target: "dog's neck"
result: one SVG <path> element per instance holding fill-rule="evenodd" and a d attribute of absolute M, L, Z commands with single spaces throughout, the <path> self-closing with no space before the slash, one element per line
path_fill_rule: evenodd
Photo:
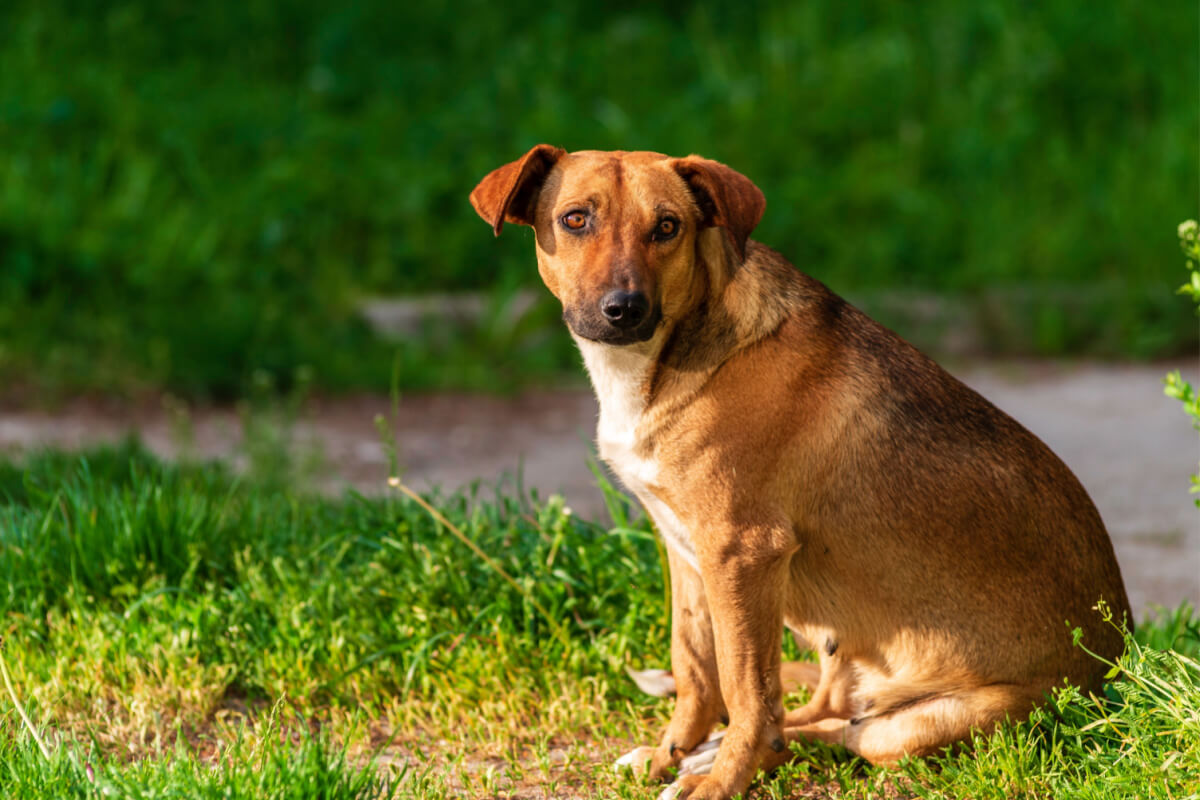
<path fill-rule="evenodd" d="M 696 391 L 727 360 L 738 351 L 774 333 L 789 313 L 788 295 L 794 294 L 794 285 L 799 273 L 770 249 L 751 241 L 747 247 L 747 257 L 742 263 L 733 264 L 730 247 L 722 248 L 717 257 L 726 259 L 719 269 L 706 269 L 710 277 L 714 273 L 729 275 L 723 279 L 709 278 L 710 290 L 701 294 L 692 307 L 680 315 L 664 340 L 648 390 L 652 398 L 679 391 Z"/>
<path fill-rule="evenodd" d="M 616 346 L 591 341 L 572 334 L 580 350 L 601 408 L 597 436 L 603 453 L 606 448 L 634 448 L 637 444 L 637 427 L 648 408 L 657 401 L 678 392 L 688 393 L 698 391 L 715 371 L 738 350 L 769 335 L 778 328 L 786 312 L 786 304 L 781 301 L 794 269 L 785 264 L 786 273 L 776 268 L 770 250 L 752 242 L 746 261 L 732 270 L 733 277 L 724 283 L 718 292 L 709 292 L 676 320 L 667 318 L 648 342 Z"/>
<path fill-rule="evenodd" d="M 662 328 L 647 342 L 621 346 L 613 346 L 588 340 L 573 334 L 582 356 L 600 406 L 597 436 L 602 455 L 606 449 L 632 449 L 635 444 L 636 428 L 648 404 L 649 386 L 669 331 Z"/>

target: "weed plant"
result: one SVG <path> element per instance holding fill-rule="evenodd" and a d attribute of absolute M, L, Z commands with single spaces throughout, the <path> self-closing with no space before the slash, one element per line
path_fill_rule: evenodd
<path fill-rule="evenodd" d="M 1178 289 L 1177 293 L 1189 297 L 1196 305 L 1196 315 L 1200 318 L 1200 225 L 1194 220 L 1187 220 L 1179 225 L 1178 230 L 1180 245 L 1185 257 L 1185 267 L 1188 273 L 1188 281 Z M 1164 378 L 1164 393 L 1180 401 L 1184 411 L 1191 419 L 1193 429 L 1200 432 L 1200 396 L 1192 385 L 1183 378 L 1179 370 L 1175 370 Z M 1191 493 L 1200 493 L 1200 472 L 1191 476 Z M 1200 507 L 1200 496 L 1193 501 Z"/>
<path fill-rule="evenodd" d="M 235 476 L 218 465 L 165 466 L 132 442 L 79 456 L 37 453 L 20 465 L 0 461 L 0 617 L 3 621 L 3 661 L 14 689 L 0 697 L 0 794 L 6 797 L 545 797 L 645 797 L 654 791 L 609 766 L 618 754 L 657 735 L 671 702 L 639 695 L 623 668 L 665 665 L 670 630 L 660 551 L 648 525 L 605 483 L 612 519 L 602 525 L 577 518 L 557 497 L 491 495 L 485 490 L 429 498 L 440 513 L 516 581 L 512 585 L 424 508 L 399 492 L 326 498 Z M 976 739 L 972 752 L 907 762 L 895 770 L 872 768 L 842 751 L 815 746 L 752 791 L 756 797 L 1189 797 L 1200 791 L 1200 622 L 1186 606 L 1138 627 L 1104 697 L 1085 697 L 1066 687 L 1029 721 Z M 21 702 L 50 756 L 21 721 L 14 700 Z"/>

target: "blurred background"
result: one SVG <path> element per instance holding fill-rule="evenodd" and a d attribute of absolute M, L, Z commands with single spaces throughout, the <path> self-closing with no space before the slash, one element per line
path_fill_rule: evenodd
<path fill-rule="evenodd" d="M 846 0 L 609 4 L 604 13 L 582 4 L 349 2 L 8 0 L 0 11 L 0 402 L 50 405 L 78 395 L 133 399 L 165 391 L 198 403 L 243 397 L 265 378 L 283 389 L 300 377 L 321 392 L 458 389 L 504 392 L 584 380 L 552 299 L 538 285 L 529 230 L 511 227 L 496 241 L 465 200 L 483 174 L 543 141 L 574 149 L 647 149 L 712 157 L 734 166 L 763 188 L 769 207 L 756 236 L 914 341 L 939 353 L 1151 359 L 1191 352 L 1198 340 L 1193 311 L 1171 293 L 1182 279 L 1174 225 L 1194 213 L 1197 199 L 1197 5 L 1193 2 L 994 2 Z"/>

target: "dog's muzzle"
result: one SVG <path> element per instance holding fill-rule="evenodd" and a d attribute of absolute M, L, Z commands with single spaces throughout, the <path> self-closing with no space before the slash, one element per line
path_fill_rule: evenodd
<path fill-rule="evenodd" d="M 600 303 L 600 310 L 605 320 L 614 327 L 621 330 L 627 330 L 636 328 L 648 317 L 650 310 L 650 302 L 644 293 L 639 291 L 627 291 L 618 289 L 610 292 L 603 297 Z"/>
<path fill-rule="evenodd" d="M 564 311 L 564 319 L 572 331 L 577 335 L 590 340 L 615 345 L 623 345 L 646 341 L 652 337 L 661 318 L 661 310 L 652 305 L 648 297 L 643 292 L 618 289 L 606 293 L 596 306 L 571 309 Z"/>

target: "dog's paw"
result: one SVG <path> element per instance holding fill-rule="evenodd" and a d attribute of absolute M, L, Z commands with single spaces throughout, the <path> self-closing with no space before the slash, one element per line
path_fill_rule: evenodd
<path fill-rule="evenodd" d="M 713 733 L 710 737 L 687 754 L 681 761 L 679 771 L 680 776 L 696 775 L 701 776 L 709 774 L 718 753 L 725 731 L 719 731 Z"/>
<path fill-rule="evenodd" d="M 636 775 L 643 775 L 647 773 L 649 765 L 655 751 L 654 747 L 640 746 L 620 757 L 614 762 L 613 768 L 618 772 L 628 768 Z"/>
<path fill-rule="evenodd" d="M 644 693 L 657 697 L 666 697 L 676 694 L 676 684 L 671 671 L 659 669 L 636 670 L 626 667 L 627 674 Z"/>
<path fill-rule="evenodd" d="M 725 730 L 714 732 L 703 742 L 683 756 L 679 764 L 678 775 L 682 777 L 690 775 L 703 776 L 709 773 L 716 758 Z M 618 758 L 612 766 L 617 773 L 629 768 L 635 776 L 643 777 L 649 774 L 656 776 L 661 780 L 667 780 L 674 765 L 660 765 L 656 770 L 653 764 L 656 748 L 641 745 Z"/>
<path fill-rule="evenodd" d="M 699 800 L 700 795 L 693 794 L 707 780 L 706 776 L 691 775 L 681 777 L 663 790 L 656 800 L 685 800 L 690 797 Z"/>

